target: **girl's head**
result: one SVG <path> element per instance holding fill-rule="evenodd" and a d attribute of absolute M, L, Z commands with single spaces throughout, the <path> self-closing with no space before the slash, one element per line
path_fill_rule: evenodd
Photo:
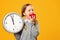
<path fill-rule="evenodd" d="M 29 14 L 34 13 L 34 12 L 33 8 L 31 4 L 25 4 L 22 8 L 22 18 L 24 16 L 29 17 Z"/>

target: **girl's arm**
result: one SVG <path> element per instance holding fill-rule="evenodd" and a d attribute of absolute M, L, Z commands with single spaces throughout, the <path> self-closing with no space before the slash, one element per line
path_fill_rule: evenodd
<path fill-rule="evenodd" d="M 21 37 L 20 33 L 21 32 L 17 33 L 14 33 L 14 37 L 15 35 L 16 40 L 20 40 L 20 35 Z"/>
<path fill-rule="evenodd" d="M 16 40 L 20 40 L 20 39 L 23 29 L 19 32 L 18 33 L 14 33 L 14 35 L 16 39 Z"/>
<path fill-rule="evenodd" d="M 38 36 L 39 32 L 39 28 L 37 20 L 35 24 L 35 26 L 33 23 L 32 30 L 32 34 L 34 37 Z"/>

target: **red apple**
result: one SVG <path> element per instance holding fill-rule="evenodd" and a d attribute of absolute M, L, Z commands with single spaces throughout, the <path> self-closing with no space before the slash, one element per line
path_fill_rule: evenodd
<path fill-rule="evenodd" d="M 29 15 L 31 18 L 36 18 L 36 14 L 32 13 Z"/>

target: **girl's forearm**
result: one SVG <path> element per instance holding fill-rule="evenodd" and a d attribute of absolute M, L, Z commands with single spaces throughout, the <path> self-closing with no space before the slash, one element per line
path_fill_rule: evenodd
<path fill-rule="evenodd" d="M 33 36 L 35 36 L 35 37 L 39 34 L 39 30 L 38 27 L 39 27 L 37 22 L 34 26 L 33 24 L 32 31 Z"/>

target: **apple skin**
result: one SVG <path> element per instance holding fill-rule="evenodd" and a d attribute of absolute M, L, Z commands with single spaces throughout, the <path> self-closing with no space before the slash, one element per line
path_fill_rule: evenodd
<path fill-rule="evenodd" d="M 30 15 L 29 13 L 29 17 L 34 18 L 36 18 L 36 14 L 35 13 L 31 13 Z"/>

